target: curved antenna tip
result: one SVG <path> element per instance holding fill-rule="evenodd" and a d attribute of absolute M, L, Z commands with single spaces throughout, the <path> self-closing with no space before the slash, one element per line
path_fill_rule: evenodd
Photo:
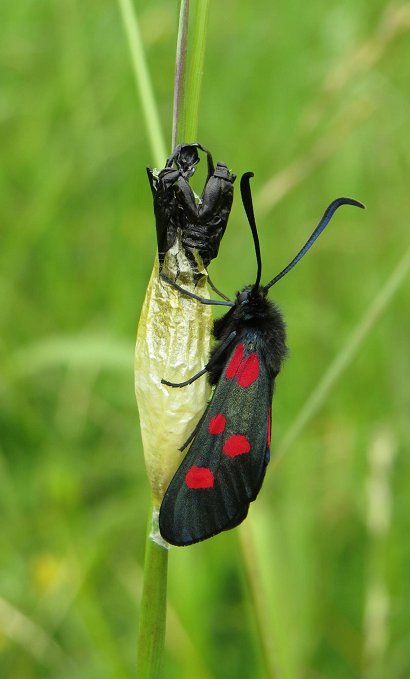
<path fill-rule="evenodd" d="M 362 209 L 366 209 L 366 206 L 362 203 L 361 202 L 351 198 L 345 197 L 341 197 L 339 198 L 334 200 L 329 207 L 334 206 L 338 207 L 344 204 L 351 205 L 358 207 Z"/>
<path fill-rule="evenodd" d="M 246 172 L 241 176 L 240 184 L 243 185 L 243 182 L 247 182 L 250 178 L 254 177 L 254 172 L 250 171 Z"/>

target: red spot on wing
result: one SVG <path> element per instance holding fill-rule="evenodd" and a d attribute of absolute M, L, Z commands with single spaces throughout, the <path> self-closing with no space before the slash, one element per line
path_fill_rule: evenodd
<path fill-rule="evenodd" d="M 234 353 L 226 369 L 225 373 L 225 377 L 227 380 L 232 379 L 235 375 L 242 361 L 244 352 L 244 347 L 242 343 L 239 343 L 235 349 Z"/>
<path fill-rule="evenodd" d="M 208 428 L 209 433 L 216 435 L 221 433 L 224 431 L 226 424 L 226 417 L 222 414 L 217 414 L 211 418 Z"/>
<path fill-rule="evenodd" d="M 256 352 L 252 352 L 246 359 L 242 361 L 239 367 L 236 375 L 236 379 L 238 383 L 241 387 L 247 388 L 252 384 L 258 379 L 260 369 L 258 356 Z"/>
<path fill-rule="evenodd" d="M 185 478 L 185 482 L 189 489 L 197 489 L 212 488 L 214 484 L 214 476 L 212 472 L 209 468 L 203 467 L 192 466 L 187 472 Z"/>
<path fill-rule="evenodd" d="M 251 448 L 250 444 L 248 440 L 245 436 L 236 434 L 229 437 L 225 442 L 223 448 L 223 452 L 228 456 L 232 458 L 250 452 Z"/>
<path fill-rule="evenodd" d="M 271 411 L 269 408 L 268 415 L 268 419 L 267 438 L 267 447 L 270 448 L 271 442 Z"/>

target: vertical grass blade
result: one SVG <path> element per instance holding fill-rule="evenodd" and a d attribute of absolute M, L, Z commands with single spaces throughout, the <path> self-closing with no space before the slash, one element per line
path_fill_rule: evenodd
<path fill-rule="evenodd" d="M 202 85 L 206 45 L 209 4 L 209 0 L 181 0 L 180 15 L 180 36 L 178 41 L 176 74 L 178 78 L 176 85 L 174 104 L 173 145 L 177 143 L 197 141 L 200 98 Z"/>
<path fill-rule="evenodd" d="M 159 676 L 164 644 L 166 620 L 167 584 L 168 550 L 151 540 L 151 511 L 148 520 L 145 554 L 143 593 L 141 603 L 138 642 L 137 668 L 136 676 L 140 679 L 155 679 Z"/>
<path fill-rule="evenodd" d="M 151 484 L 153 507 L 148 526 L 144 570 L 144 579 L 138 643 L 137 672 L 138 679 L 155 679 L 159 674 L 163 651 L 165 631 L 168 551 L 158 531 L 158 509 L 164 491 L 172 476 L 176 451 L 185 437 L 182 430 L 195 424 L 206 403 L 209 387 L 207 383 L 198 384 L 193 390 L 173 395 L 172 408 L 161 384 L 161 377 L 180 366 L 181 355 L 186 357 L 185 366 L 188 375 L 197 371 L 189 364 L 198 360 L 202 366 L 206 362 L 209 352 L 211 325 L 211 311 L 199 305 L 188 307 L 172 288 L 161 284 L 156 261 L 148 288 L 139 323 L 135 356 L 135 381 L 146 464 Z M 187 129 L 196 131 L 198 126 L 199 97 L 205 46 L 205 34 L 208 2 L 201 0 L 198 4 L 191 45 L 193 50 L 188 82 L 185 88 L 188 41 L 188 0 L 181 0 L 175 84 L 173 124 L 173 142 L 185 139 Z M 129 40 L 137 81 L 142 99 L 146 123 L 157 164 L 164 165 L 165 154 L 151 88 L 143 55 L 138 24 L 130 0 L 119 0 Z M 176 277 L 185 271 L 191 282 L 184 287 L 194 286 L 190 265 L 177 240 L 173 256 L 163 267 L 177 267 L 166 272 Z M 202 294 L 207 295 L 206 277 L 203 277 Z M 152 425 L 154 410 L 156 426 Z"/>
<path fill-rule="evenodd" d="M 196 11 L 194 19 L 194 25 L 192 33 L 192 40 L 190 46 L 190 56 L 189 67 L 187 75 L 186 89 L 187 97 L 185 104 L 185 140 L 196 140 L 198 132 L 198 126 L 199 108 L 203 76 L 205 56 L 209 6 L 209 0 L 196 0 Z"/>
<path fill-rule="evenodd" d="M 151 508 L 148 521 L 144 569 L 144 584 L 140 612 L 136 674 L 139 679 L 154 679 L 159 676 L 164 644 L 166 617 L 166 602 L 168 551 L 150 539 L 154 513 Z M 154 160 L 158 168 L 163 165 L 167 156 L 165 144 L 142 43 L 137 17 L 131 0 L 118 0 L 130 50 L 134 73 L 141 102 L 144 119 Z"/>
<path fill-rule="evenodd" d="M 390 627 L 390 622 L 393 612 L 393 598 L 389 590 L 389 565 L 387 556 L 389 552 L 389 541 L 392 530 L 392 509 L 394 505 L 394 495 L 392 474 L 398 450 L 397 442 L 393 431 L 385 427 L 380 427 L 375 432 L 370 443 L 368 453 L 368 468 L 366 482 L 367 499 L 366 516 L 367 540 L 368 545 L 366 586 L 364 600 L 363 677 L 367 679 L 380 679 L 388 674 L 389 660 L 388 655 Z"/>
<path fill-rule="evenodd" d="M 152 86 L 145 57 L 138 21 L 133 5 L 132 0 L 118 0 L 121 13 L 128 41 L 135 78 L 141 102 L 145 124 L 150 143 L 155 164 L 159 167 L 163 165 L 167 156 L 166 148 Z"/>
<path fill-rule="evenodd" d="M 178 140 L 182 140 L 184 135 L 182 133 L 185 127 L 185 110 L 181 110 L 183 102 L 186 82 L 187 48 L 189 13 L 190 0 L 180 0 L 180 9 L 176 60 L 174 96 L 172 137 L 172 149 L 174 149 Z"/>

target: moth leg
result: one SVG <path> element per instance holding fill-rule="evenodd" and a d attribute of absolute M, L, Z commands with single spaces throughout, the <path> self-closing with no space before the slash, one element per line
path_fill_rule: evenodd
<path fill-rule="evenodd" d="M 181 388 L 187 386 L 191 384 L 206 373 L 211 368 L 213 364 L 226 349 L 231 343 L 234 339 L 237 333 L 236 331 L 232 331 L 226 339 L 215 351 L 212 357 L 212 360 L 207 363 L 203 369 L 184 382 L 179 383 L 175 383 L 162 379 L 161 383 L 167 386 L 175 388 Z"/>
<path fill-rule="evenodd" d="M 191 443 L 200 427 L 207 413 L 208 409 L 209 408 L 207 408 L 201 417 L 199 421 L 191 433 L 188 438 L 184 443 L 179 449 L 180 452 L 183 452 L 188 446 Z"/>
<path fill-rule="evenodd" d="M 210 305 L 217 305 L 233 307 L 235 303 L 231 302 L 209 299 L 204 298 L 183 288 L 177 284 L 171 279 L 163 272 L 161 271 L 159 275 L 164 281 L 170 285 L 179 292 L 184 295 L 197 300 L 198 301 L 203 304 Z"/>
<path fill-rule="evenodd" d="M 209 273 L 208 274 L 208 281 L 209 285 L 213 291 L 226 301 L 230 301 L 228 297 L 225 295 L 215 286 L 210 278 Z"/>
<path fill-rule="evenodd" d="M 161 379 L 161 384 L 163 384 L 167 386 L 175 388 L 179 388 L 184 387 L 189 385 L 195 381 L 207 372 L 208 370 L 207 366 L 204 367 L 204 368 L 189 379 L 183 382 L 179 383 L 175 383 L 167 381 L 168 380 Z"/>

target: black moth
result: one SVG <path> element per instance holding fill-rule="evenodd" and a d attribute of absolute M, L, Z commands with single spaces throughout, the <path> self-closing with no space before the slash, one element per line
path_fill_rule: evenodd
<path fill-rule="evenodd" d="M 154 201 L 159 261 L 161 269 L 167 252 L 173 245 L 179 232 L 184 250 L 195 273 L 198 273 L 195 251 L 199 254 L 205 267 L 217 256 L 220 242 L 225 232 L 233 201 L 233 186 L 236 176 L 230 173 L 225 163 L 218 162 L 215 168 L 211 153 L 199 143 L 177 145 L 177 147 L 157 176 L 149 167 L 147 171 Z M 194 173 L 199 160 L 198 148 L 207 154 L 208 173 L 202 194 L 198 202 L 188 181 Z"/>
<path fill-rule="evenodd" d="M 232 307 L 226 314 L 214 322 L 213 334 L 216 342 L 205 368 L 185 382 L 177 384 L 162 380 L 165 385 L 184 388 L 206 372 L 211 385 L 215 385 L 213 396 L 202 418 L 181 450 L 191 443 L 191 447 L 171 481 L 162 501 L 159 518 L 161 536 L 171 544 L 183 546 L 200 541 L 237 526 L 245 519 L 251 502 L 255 499 L 261 487 L 270 455 L 271 403 L 276 379 L 286 353 L 285 328 L 280 311 L 267 297 L 268 290 L 297 264 L 325 228 L 336 210 L 342 205 L 348 204 L 363 208 L 361 202 L 348 198 L 338 198 L 330 204 L 310 238 L 292 261 L 266 285 L 260 285 L 261 273 L 261 257 L 249 183 L 252 173 L 246 173 L 241 180 L 241 196 L 252 232 L 257 260 L 257 274 L 255 283 L 238 292 L 234 302 L 217 302 Z M 165 279 L 182 293 L 205 303 L 217 303 L 213 300 L 202 299 Z"/>

